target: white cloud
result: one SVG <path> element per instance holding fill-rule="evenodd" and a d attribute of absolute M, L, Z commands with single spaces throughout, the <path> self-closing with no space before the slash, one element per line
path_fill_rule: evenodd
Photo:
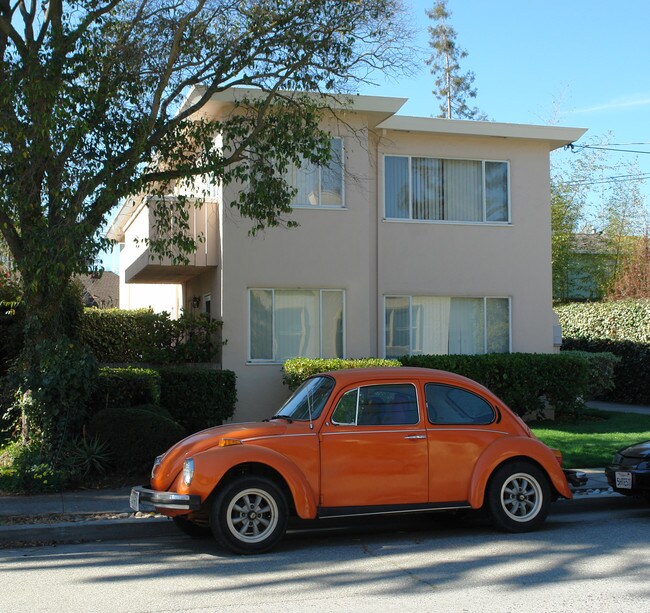
<path fill-rule="evenodd" d="M 582 114 L 616 110 L 638 108 L 648 106 L 650 106 L 650 95 L 640 95 L 615 98 L 607 102 L 589 107 L 578 109 L 572 111 L 573 114 Z"/>

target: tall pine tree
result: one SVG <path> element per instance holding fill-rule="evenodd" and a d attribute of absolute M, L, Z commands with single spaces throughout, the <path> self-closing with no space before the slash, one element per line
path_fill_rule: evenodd
<path fill-rule="evenodd" d="M 431 74 L 435 76 L 435 88 L 432 92 L 440 102 L 440 112 L 438 116 L 450 119 L 486 119 L 485 115 L 477 108 L 468 106 L 468 101 L 476 97 L 477 92 L 473 85 L 475 77 L 473 71 L 461 72 L 460 61 L 467 57 L 467 52 L 456 44 L 456 32 L 449 22 L 451 14 L 447 9 L 447 0 L 438 0 L 430 10 L 425 11 L 426 15 L 435 23 L 427 28 L 430 36 L 429 43 L 433 53 L 426 62 L 430 69 Z"/>

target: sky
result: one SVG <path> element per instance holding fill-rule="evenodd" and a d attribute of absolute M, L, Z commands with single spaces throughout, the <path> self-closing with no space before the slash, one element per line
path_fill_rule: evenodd
<path fill-rule="evenodd" d="M 492 120 L 500 122 L 567 126 L 589 128 L 579 143 L 608 141 L 625 145 L 619 148 L 648 152 L 648 154 L 622 154 L 619 159 L 632 161 L 637 157 L 641 172 L 650 174 L 650 2 L 646 0 L 485 0 L 449 0 L 450 22 L 457 33 L 457 44 L 468 52 L 460 68 L 474 72 L 477 97 L 473 103 Z M 425 15 L 425 10 L 433 6 L 435 0 L 403 0 L 415 34 L 414 42 L 422 51 L 422 59 L 415 62 L 421 69 L 413 76 L 389 79 L 375 74 L 376 86 L 365 86 L 358 93 L 409 98 L 398 114 L 429 117 L 438 115 L 438 103 L 432 93 L 434 79 L 424 61 L 428 54 L 428 26 L 431 22 Z M 562 163 L 563 157 L 581 154 L 561 150 L 553 155 L 554 163 Z M 117 270 L 117 257 L 107 257 L 104 262 L 108 269 Z M 643 183 L 642 192 L 650 203 L 650 178 Z M 649 143 L 645 145 L 627 145 L 627 143 Z"/>

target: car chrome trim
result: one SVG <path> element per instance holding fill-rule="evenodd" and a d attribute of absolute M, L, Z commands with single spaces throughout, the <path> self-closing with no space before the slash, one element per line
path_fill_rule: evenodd
<path fill-rule="evenodd" d="M 309 432 L 311 433 L 295 434 L 287 434 L 267 435 L 255 437 L 245 438 L 239 439 L 243 442 L 255 441 L 259 440 L 272 439 L 286 438 L 291 437 L 313 437 L 317 436 L 317 432 Z"/>
<path fill-rule="evenodd" d="M 357 516 L 386 515 L 429 512 L 434 511 L 441 511 L 467 509 L 472 508 L 468 502 L 460 501 L 445 503 L 421 503 L 402 505 L 389 505 L 349 507 L 318 507 L 318 517 L 324 519 L 344 518 Z"/>
<path fill-rule="evenodd" d="M 333 431 L 321 432 L 322 436 L 335 435 L 346 435 L 369 434 L 384 434 L 393 433 L 402 434 L 412 432 L 413 428 L 406 428 L 402 430 L 389 429 L 384 426 L 378 425 L 376 430 L 371 430 L 349 429 L 342 431 Z M 425 430 L 418 430 L 415 432 L 423 433 L 423 437 L 426 438 Z"/>
<path fill-rule="evenodd" d="M 198 510 L 201 506 L 201 499 L 199 495 L 185 494 L 180 494 L 175 492 L 165 491 L 158 491 L 140 486 L 132 487 L 132 493 L 137 492 L 140 504 L 148 504 L 158 508 L 181 510 Z"/>

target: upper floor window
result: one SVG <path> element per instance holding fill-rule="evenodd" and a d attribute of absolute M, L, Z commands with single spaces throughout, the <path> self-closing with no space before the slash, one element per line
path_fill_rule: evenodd
<path fill-rule="evenodd" d="M 265 289 L 250 289 L 249 294 L 249 357 L 251 361 L 281 362 L 294 357 L 329 358 L 344 358 L 344 291 L 324 289 L 307 290 Z"/>
<path fill-rule="evenodd" d="M 508 162 L 461 160 L 386 155 L 385 160 L 385 218 L 390 219 L 469 222 L 509 222 Z"/>
<path fill-rule="evenodd" d="M 340 208 L 344 206 L 344 188 L 343 181 L 344 159 L 343 142 L 341 138 L 331 138 L 331 159 L 327 165 L 319 166 L 304 160 L 300 167 L 293 165 L 288 169 L 286 177 L 287 183 L 298 191 L 291 204 L 295 207 L 336 207 Z"/>
<path fill-rule="evenodd" d="M 437 354 L 467 354 L 506 353 L 510 351 L 510 302 L 508 298 L 497 298 L 493 297 L 479 298 L 424 296 L 386 296 L 385 301 L 385 355 L 390 358 L 406 355 Z"/>

